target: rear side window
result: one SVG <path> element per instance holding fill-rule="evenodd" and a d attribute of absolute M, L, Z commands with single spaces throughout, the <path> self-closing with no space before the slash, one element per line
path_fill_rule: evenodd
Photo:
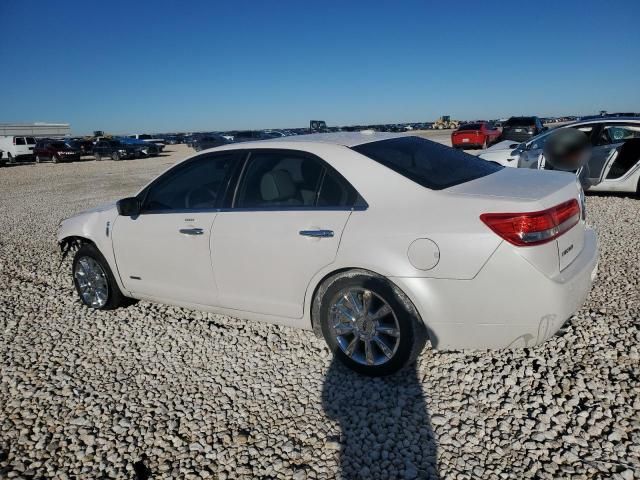
<path fill-rule="evenodd" d="M 418 137 L 409 136 L 368 143 L 351 148 L 362 154 L 425 187 L 434 190 L 438 190 L 447 188 L 486 176 L 502 169 L 500 165 L 483 160 L 441 144 Z"/>
<path fill-rule="evenodd" d="M 294 208 L 318 208 L 353 207 L 356 203 L 358 195 L 354 188 L 338 173 L 317 157 L 291 150 L 272 150 L 270 151 L 253 151 L 249 159 L 244 174 L 240 182 L 234 206 L 238 208 L 267 209 Z"/>
<path fill-rule="evenodd" d="M 356 191 L 341 175 L 331 169 L 327 169 L 321 184 L 320 190 L 318 196 L 317 205 L 320 207 L 348 207 L 353 206 L 357 202 L 358 195 Z"/>

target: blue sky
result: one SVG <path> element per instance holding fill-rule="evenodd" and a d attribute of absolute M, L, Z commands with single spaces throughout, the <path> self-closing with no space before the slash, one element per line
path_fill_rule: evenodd
<path fill-rule="evenodd" d="M 98 128 L 113 133 L 148 131 L 178 131 L 306 126 L 310 119 L 325 119 L 329 125 L 433 120 L 445 113 L 457 118 L 495 118 L 517 114 L 589 114 L 604 109 L 611 111 L 640 111 L 640 0 L 535 2 L 459 1 L 278 1 L 232 2 L 160 0 L 149 1 L 0 0 L 0 122 L 31 121 L 70 122 L 75 133 L 86 133 Z"/>

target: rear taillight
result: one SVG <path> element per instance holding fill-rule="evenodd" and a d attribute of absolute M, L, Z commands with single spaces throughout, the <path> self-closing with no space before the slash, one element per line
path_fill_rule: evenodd
<path fill-rule="evenodd" d="M 518 246 L 530 246 L 543 244 L 552 241 L 570 229 L 579 222 L 581 213 L 579 203 L 575 198 L 549 209 L 537 212 L 517 213 L 488 213 L 480 215 L 480 219 L 492 230 L 502 238 L 512 244 Z"/>

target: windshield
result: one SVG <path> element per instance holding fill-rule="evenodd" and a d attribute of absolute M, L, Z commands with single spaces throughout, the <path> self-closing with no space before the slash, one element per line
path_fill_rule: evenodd
<path fill-rule="evenodd" d="M 502 169 L 499 165 L 479 159 L 473 156 L 432 141 L 413 136 L 403 137 L 373 142 L 351 147 L 356 151 L 425 187 L 434 190 L 438 190 L 447 188 L 486 176 Z"/>

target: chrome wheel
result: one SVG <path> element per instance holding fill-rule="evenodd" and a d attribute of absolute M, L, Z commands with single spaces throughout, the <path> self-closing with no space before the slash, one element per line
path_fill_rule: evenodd
<path fill-rule="evenodd" d="M 83 256 L 76 263 L 74 270 L 74 275 L 80 296 L 85 304 L 94 308 L 100 309 L 106 305 L 108 298 L 109 292 L 107 276 L 104 270 L 98 262 L 91 257 Z"/>
<path fill-rule="evenodd" d="M 371 366 L 383 365 L 393 358 L 398 348 L 400 341 L 400 328 L 395 312 L 383 298 L 370 290 L 362 288 L 349 288 L 338 293 L 330 309 L 330 324 L 332 334 L 343 353 L 359 364 Z"/>

